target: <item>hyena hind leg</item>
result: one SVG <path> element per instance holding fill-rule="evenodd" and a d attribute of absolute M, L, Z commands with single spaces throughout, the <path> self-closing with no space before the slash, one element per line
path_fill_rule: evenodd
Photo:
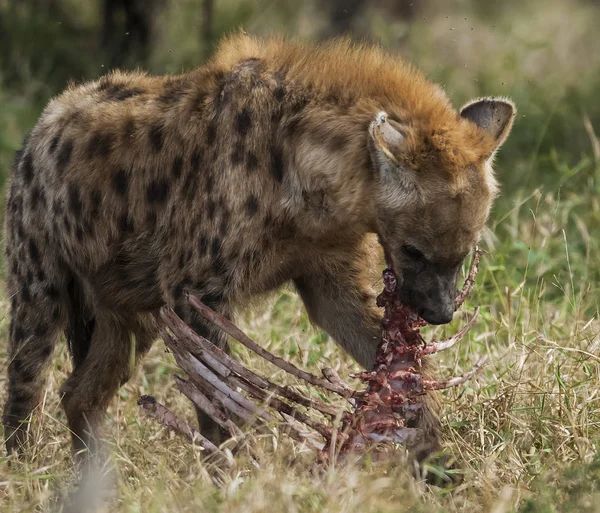
<path fill-rule="evenodd" d="M 9 276 L 9 291 L 13 293 L 11 308 L 11 320 L 8 347 L 8 392 L 3 414 L 4 436 L 8 454 L 15 452 L 22 456 L 27 445 L 30 416 L 39 403 L 45 383 L 47 369 L 60 332 L 64 329 L 64 309 L 60 299 L 62 295 L 55 286 L 36 282 L 27 283 L 24 278 L 20 281 L 14 276 Z M 19 285 L 16 287 L 11 286 L 11 282 Z"/>

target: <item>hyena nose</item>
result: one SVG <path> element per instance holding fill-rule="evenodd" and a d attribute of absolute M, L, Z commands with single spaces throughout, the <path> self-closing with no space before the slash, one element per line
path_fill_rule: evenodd
<path fill-rule="evenodd" d="M 432 309 L 426 308 L 421 312 L 419 313 L 422 318 L 430 324 L 435 325 L 449 324 L 452 321 L 453 317 L 454 310 L 445 308 L 437 309 Z"/>

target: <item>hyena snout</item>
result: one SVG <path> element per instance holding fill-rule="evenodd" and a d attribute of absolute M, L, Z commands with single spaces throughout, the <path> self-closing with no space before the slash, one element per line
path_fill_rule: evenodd
<path fill-rule="evenodd" d="M 456 281 L 453 277 L 437 276 L 433 276 L 429 280 L 423 277 L 416 283 L 405 283 L 403 288 L 400 293 L 401 299 L 416 310 L 420 317 L 432 325 L 439 325 L 451 323 L 455 309 L 454 302 L 457 295 Z"/>
<path fill-rule="evenodd" d="M 445 301 L 434 307 L 426 306 L 418 309 L 418 312 L 421 318 L 422 318 L 430 324 L 435 325 L 440 325 L 449 323 L 453 320 L 454 308 L 453 301 Z"/>

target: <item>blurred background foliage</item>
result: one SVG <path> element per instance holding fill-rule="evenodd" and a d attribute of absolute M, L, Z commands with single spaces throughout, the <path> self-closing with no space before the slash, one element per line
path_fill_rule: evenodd
<path fill-rule="evenodd" d="M 502 2 L 467 0 L 87 0 L 0 0 L 0 185 L 8 178 L 13 155 L 49 99 L 72 81 L 81 81 L 102 75 L 113 67 L 145 69 L 152 73 L 177 73 L 202 65 L 224 33 L 241 27 L 249 33 L 264 34 L 281 32 L 304 39 L 321 39 L 348 33 L 355 39 L 380 43 L 412 61 L 446 88 L 456 106 L 477 95 L 507 95 L 517 103 L 519 112 L 513 133 L 497 158 L 497 169 L 504 192 L 495 208 L 491 229 L 484 242 L 494 252 L 495 278 L 503 287 L 516 288 L 523 279 L 537 287 L 545 299 L 572 297 L 573 308 L 594 314 L 598 307 L 600 268 L 598 245 L 600 238 L 600 143 L 596 134 L 600 129 L 600 36 L 600 2 L 596 0 L 506 0 Z"/>

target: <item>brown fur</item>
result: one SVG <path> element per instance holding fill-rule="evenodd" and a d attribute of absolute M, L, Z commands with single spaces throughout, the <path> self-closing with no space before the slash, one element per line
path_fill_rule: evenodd
<path fill-rule="evenodd" d="M 492 155 L 508 133 L 514 112 L 510 104 L 495 100 L 473 103 L 463 117 L 453 109 L 443 92 L 412 67 L 377 48 L 355 47 L 343 40 L 317 47 L 275 39 L 266 41 L 235 35 L 224 42 L 209 65 L 183 75 L 168 78 L 116 72 L 94 82 L 72 87 L 50 102 L 17 156 L 7 204 L 6 247 L 9 292 L 12 297 L 8 399 L 3 413 L 9 451 L 26 440 L 25 421 L 39 400 L 44 371 L 60 333 L 65 331 L 73 354 L 74 371 L 61 389 L 75 448 L 94 447 L 95 435 L 110 399 L 129 376 L 131 350 L 141 359 L 156 337 L 155 313 L 167 303 L 198 331 L 224 346 L 224 336 L 211 330 L 187 306 L 182 292 L 189 289 L 225 315 L 289 281 L 294 281 L 312 319 L 363 365 L 372 366 L 380 331 L 381 312 L 375 307 L 373 285 L 379 271 L 379 237 L 388 259 L 406 284 L 407 301 L 433 309 L 439 290 L 451 291 L 451 276 L 480 235 L 496 191 L 489 164 Z M 407 254 L 406 243 L 419 249 L 425 261 Z M 428 411 L 424 421 L 433 429 L 436 418 Z"/>

